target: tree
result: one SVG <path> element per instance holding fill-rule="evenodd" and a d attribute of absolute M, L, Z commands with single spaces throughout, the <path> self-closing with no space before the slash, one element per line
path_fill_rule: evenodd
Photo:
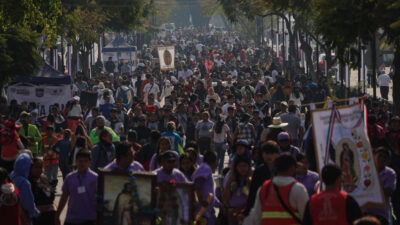
<path fill-rule="evenodd" d="M 103 25 L 106 19 L 103 13 L 97 8 L 83 8 L 79 7 L 69 12 L 65 17 L 65 23 L 63 27 L 64 33 L 63 35 L 65 38 L 72 46 L 74 54 L 72 56 L 72 62 L 76 62 L 79 56 L 82 63 L 83 72 L 86 76 L 90 73 L 89 62 L 89 56 L 92 45 L 98 41 L 102 34 L 104 28 Z M 72 74 L 76 73 L 75 69 L 76 65 L 72 65 Z"/>
<path fill-rule="evenodd" d="M 323 37 L 324 41 L 338 51 L 338 55 L 339 60 L 354 63 L 354 57 L 345 57 L 348 55 L 354 55 L 356 51 L 353 50 L 359 41 L 365 44 L 375 41 L 374 40 L 379 29 L 383 31 L 381 38 L 393 46 L 395 50 L 395 56 L 393 64 L 395 69 L 395 73 L 393 81 L 393 86 L 394 114 L 400 114 L 400 91 L 398 87 L 400 87 L 400 54 L 398 50 L 400 47 L 400 17 L 397 12 L 400 8 L 400 3 L 395 0 L 377 0 L 373 1 L 367 0 L 317 0 L 315 6 L 317 15 L 315 19 L 316 29 Z"/>
<path fill-rule="evenodd" d="M 17 76 L 33 76 L 35 69 L 40 67 L 42 62 L 39 50 L 39 37 L 43 41 L 40 43 L 41 47 L 45 47 L 54 45 L 57 38 L 57 18 L 60 13 L 61 0 L 14 0 L 12 1 L 2 1 L 0 8 L 0 86 Z"/>
<path fill-rule="evenodd" d="M 105 30 L 110 30 L 120 32 L 130 32 L 134 29 L 144 28 L 148 17 L 154 12 L 154 0 L 67 0 L 63 0 L 63 13 L 59 20 L 60 24 L 59 34 L 66 39 L 69 44 L 71 44 L 73 49 L 71 74 L 77 74 L 76 67 L 78 56 L 82 63 L 83 72 L 87 77 L 90 72 L 90 67 L 88 59 L 92 45 L 96 43 L 100 44 L 100 38 Z"/>
<path fill-rule="evenodd" d="M 386 38 L 389 44 L 393 45 L 394 49 L 394 59 L 393 64 L 394 68 L 393 87 L 393 94 L 394 115 L 400 115 L 400 16 L 398 12 L 400 11 L 400 2 L 394 0 L 390 0 L 386 1 L 382 0 L 385 5 L 384 7 L 380 8 L 381 17 L 382 23 L 382 27 L 384 31 L 384 35 Z"/>
<path fill-rule="evenodd" d="M 0 34 L 0 84 L 2 85 L 8 82 L 13 78 L 17 76 L 31 76 L 34 74 L 34 70 L 38 68 L 42 62 L 41 57 L 37 49 L 38 45 L 38 37 L 37 33 L 21 28 L 11 28 L 6 32 Z"/>

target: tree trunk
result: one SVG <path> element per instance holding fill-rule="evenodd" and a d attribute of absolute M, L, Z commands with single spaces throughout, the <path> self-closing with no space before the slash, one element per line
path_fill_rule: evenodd
<path fill-rule="evenodd" d="M 83 72 L 85 77 L 88 78 L 90 78 L 90 71 L 89 58 L 90 48 L 85 47 L 84 46 L 82 50 L 81 48 L 81 56 L 80 54 L 82 65 L 82 72 Z"/>
<path fill-rule="evenodd" d="M 77 74 L 77 72 L 78 72 L 76 67 L 77 65 L 78 56 L 79 52 L 77 45 L 72 45 L 72 49 L 71 64 L 71 70 L 70 74 L 75 78 Z"/>
<path fill-rule="evenodd" d="M 309 68 L 309 72 L 310 70 L 311 76 L 313 81 L 317 81 L 317 75 L 314 70 L 314 67 L 312 59 L 312 48 L 306 40 L 304 40 L 304 36 L 300 34 L 299 36 L 299 40 L 301 44 L 300 48 L 304 51 L 307 65 Z"/>
<path fill-rule="evenodd" d="M 394 59 L 393 64 L 394 64 L 394 68 L 393 87 L 393 94 L 392 92 L 393 98 L 393 114 L 396 115 L 400 115 L 400 68 L 400 50 L 399 52 L 400 46 L 400 40 L 397 40 L 395 43 Z"/>

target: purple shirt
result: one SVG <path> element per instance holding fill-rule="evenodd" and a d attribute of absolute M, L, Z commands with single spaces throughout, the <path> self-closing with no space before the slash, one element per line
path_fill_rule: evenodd
<path fill-rule="evenodd" d="M 236 189 L 235 191 L 231 192 L 231 196 L 229 202 L 229 208 L 240 208 L 244 206 L 246 202 L 247 198 L 247 196 L 248 195 L 244 194 L 243 189 L 245 186 L 245 180 L 243 179 L 241 179 L 240 183 Z M 230 174 L 230 170 L 226 175 L 223 182 L 223 187 L 226 188 L 229 178 Z"/>
<path fill-rule="evenodd" d="M 149 167 L 150 171 L 154 171 L 159 168 L 157 162 L 157 153 L 155 153 L 152 157 L 150 162 L 150 166 Z M 176 157 L 176 167 L 174 168 L 179 168 L 180 164 L 179 163 L 179 158 L 180 158 L 178 153 L 174 151 L 172 151 L 173 153 Z"/>
<path fill-rule="evenodd" d="M 96 220 L 96 203 L 95 196 L 97 188 L 97 180 L 98 176 L 96 173 L 89 169 L 89 171 L 83 174 L 81 174 L 76 171 L 72 172 L 68 174 L 64 181 L 62 188 L 62 192 L 69 195 L 67 215 L 66 216 L 66 222 L 79 224 L 88 221 L 92 221 Z"/>
<path fill-rule="evenodd" d="M 167 182 L 171 180 L 175 180 L 178 183 L 185 183 L 189 182 L 183 173 L 179 170 L 174 168 L 171 173 L 172 174 L 168 174 L 162 169 L 164 168 L 160 168 L 154 171 L 157 173 L 157 181 L 158 183 Z"/>
<path fill-rule="evenodd" d="M 379 173 L 380 180 L 382 185 L 382 189 L 388 189 L 395 190 L 396 186 L 396 172 L 392 169 L 386 166 L 385 169 L 380 172 Z M 386 204 L 385 208 L 372 208 L 366 209 L 364 213 L 374 214 L 382 216 L 388 221 L 389 221 L 390 211 L 390 204 L 391 200 L 390 196 L 385 198 L 385 202 L 386 200 Z"/>
<path fill-rule="evenodd" d="M 209 219 L 209 222 L 213 221 L 215 215 L 214 214 L 214 206 L 216 206 L 217 202 L 215 196 L 215 186 L 214 180 L 212 174 L 212 170 L 210 166 L 206 163 L 202 163 L 200 167 L 194 172 L 192 179 L 194 181 L 195 185 L 195 189 L 200 189 L 202 194 L 201 198 L 203 198 L 200 200 L 206 200 L 211 192 L 214 196 L 214 197 L 210 203 L 205 213 L 204 214 L 205 217 Z M 196 213 L 199 211 L 200 207 L 198 204 L 196 211 Z"/>
<path fill-rule="evenodd" d="M 292 145 L 290 145 L 290 147 L 288 151 L 285 151 L 281 149 L 279 150 L 280 154 L 285 153 L 283 152 L 287 152 L 294 156 L 297 156 L 300 152 L 299 148 Z"/>
<path fill-rule="evenodd" d="M 303 184 L 305 186 L 310 197 L 314 194 L 315 190 L 315 185 L 318 181 L 319 180 L 319 176 L 318 173 L 308 170 L 305 176 L 301 176 L 297 174 L 296 175 L 296 180 Z"/>
<path fill-rule="evenodd" d="M 204 156 L 200 154 L 199 154 L 196 161 L 197 166 L 200 166 L 203 162 L 203 160 Z"/>
<path fill-rule="evenodd" d="M 128 172 L 132 169 L 134 171 L 144 171 L 144 169 L 142 165 L 138 162 L 137 161 L 133 161 L 131 165 L 127 168 L 127 172 Z M 110 170 L 113 171 L 123 171 L 123 169 L 118 166 L 115 159 L 112 162 L 107 165 L 104 169 Z"/>

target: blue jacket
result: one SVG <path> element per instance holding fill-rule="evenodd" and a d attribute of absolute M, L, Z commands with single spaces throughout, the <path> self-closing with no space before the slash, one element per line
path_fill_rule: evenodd
<path fill-rule="evenodd" d="M 59 157 L 60 165 L 66 166 L 68 165 L 68 161 L 71 144 L 71 140 L 69 139 L 59 139 L 53 147 L 52 146 L 53 151 L 55 151 L 59 153 Z"/>
<path fill-rule="evenodd" d="M 92 151 L 92 157 L 91 170 L 95 171 L 96 173 L 98 172 L 98 168 L 103 168 L 109 164 L 114 159 L 115 155 L 115 148 L 113 144 L 109 145 L 104 144 L 101 140 L 100 142 L 93 147 L 91 153 Z"/>
<path fill-rule="evenodd" d="M 35 217 L 39 215 L 39 211 L 35 206 L 33 194 L 31 190 L 31 185 L 28 178 L 30 172 L 31 162 L 31 157 L 26 153 L 22 153 L 24 154 L 19 155 L 16 160 L 14 164 L 14 169 L 11 173 L 10 176 L 13 182 L 20 192 L 21 205 L 23 209 L 27 212 L 28 216 L 29 223 L 32 224 L 32 217 Z"/>
<path fill-rule="evenodd" d="M 177 152 L 179 154 L 181 154 L 179 150 L 179 146 L 183 147 L 182 137 L 181 139 L 180 135 L 175 132 L 170 131 L 166 131 L 162 133 L 162 136 L 168 137 L 170 139 L 172 146 L 173 150 Z"/>

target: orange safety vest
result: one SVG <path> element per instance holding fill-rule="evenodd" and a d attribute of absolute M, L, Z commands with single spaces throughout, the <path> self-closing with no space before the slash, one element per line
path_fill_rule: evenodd
<path fill-rule="evenodd" d="M 275 224 L 284 225 L 297 225 L 299 224 L 291 215 L 282 205 L 278 198 L 277 193 L 276 193 L 271 180 L 266 180 L 262 186 L 260 192 L 260 196 L 262 207 L 262 225 L 277 225 Z M 286 186 L 277 186 L 280 193 L 281 197 L 284 202 L 299 219 L 300 217 L 298 211 L 290 207 L 289 200 L 289 194 L 292 187 L 297 181 L 293 181 L 293 182 Z"/>
<path fill-rule="evenodd" d="M 58 154 L 52 150 L 52 146 L 54 146 L 58 140 L 59 139 L 55 136 L 52 137 L 52 141 L 50 144 L 48 141 L 48 137 L 46 136 L 44 136 L 42 140 L 43 142 L 43 156 L 44 154 L 43 161 L 43 166 L 46 167 L 50 165 L 57 165 L 59 162 L 59 154 Z M 53 153 L 49 154 L 48 153 L 49 151 L 53 151 Z"/>
<path fill-rule="evenodd" d="M 318 194 L 313 195 L 310 200 L 309 205 L 309 209 L 313 224 L 336 225 L 349 225 L 346 215 L 346 205 L 347 193 L 339 190 L 335 191 L 324 191 Z"/>

